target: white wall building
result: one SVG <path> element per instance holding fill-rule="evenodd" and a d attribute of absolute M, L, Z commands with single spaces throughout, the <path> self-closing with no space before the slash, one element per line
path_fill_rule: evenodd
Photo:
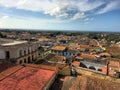
<path fill-rule="evenodd" d="M 31 62 L 36 59 L 38 58 L 38 45 L 39 47 L 38 43 L 30 43 L 26 41 L 17 41 L 9 40 L 11 41 L 0 39 L 0 60 L 6 60 L 16 62 L 17 64 L 21 63 L 20 64 L 28 63 L 26 62 Z"/>

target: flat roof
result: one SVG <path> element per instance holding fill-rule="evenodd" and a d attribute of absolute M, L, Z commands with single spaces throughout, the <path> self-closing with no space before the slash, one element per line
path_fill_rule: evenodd
<path fill-rule="evenodd" d="M 26 41 L 12 41 L 14 42 L 10 42 L 3 44 L 0 45 L 2 46 L 8 46 L 20 44 L 28 42 Z"/>
<path fill-rule="evenodd" d="M 14 73 L 8 76 L 4 79 L 0 81 L 0 90 L 42 90 L 50 80 L 53 76 L 54 74 L 55 76 L 55 71 L 42 69 L 30 67 L 25 67 L 23 68 L 22 68 Z"/>

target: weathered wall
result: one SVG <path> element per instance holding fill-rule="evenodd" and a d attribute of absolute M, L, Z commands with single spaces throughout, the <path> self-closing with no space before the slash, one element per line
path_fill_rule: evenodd
<path fill-rule="evenodd" d="M 2 49 L 0 49 L 0 59 L 5 59 L 5 51 Z"/>

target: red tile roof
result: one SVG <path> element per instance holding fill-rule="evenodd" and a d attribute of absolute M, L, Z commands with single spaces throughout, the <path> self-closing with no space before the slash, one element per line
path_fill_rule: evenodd
<path fill-rule="evenodd" d="M 23 68 L 11 75 L 7 77 L 1 81 L 0 82 L 0 90 L 42 90 L 53 76 L 55 73 L 55 71 L 47 70 L 36 68 L 29 67 L 25 67 Z"/>
<path fill-rule="evenodd" d="M 109 53 L 105 52 L 104 53 L 100 53 L 99 56 L 106 56 L 110 57 L 111 55 Z"/>
<path fill-rule="evenodd" d="M 76 43 L 70 43 L 69 48 L 78 49 L 80 49 L 80 45 L 79 45 Z"/>
<path fill-rule="evenodd" d="M 120 62 L 118 61 L 110 61 L 109 66 L 113 67 L 117 67 L 120 68 Z"/>
<path fill-rule="evenodd" d="M 120 47 L 109 47 L 108 49 L 107 47 L 107 52 L 108 52 L 112 55 L 116 55 L 114 54 L 119 55 L 120 53 Z"/>
<path fill-rule="evenodd" d="M 86 54 L 84 53 L 76 57 L 76 59 L 83 59 L 81 58 L 85 59 L 94 60 L 98 59 L 94 56 L 96 55 Z"/>
<path fill-rule="evenodd" d="M 56 46 L 51 48 L 53 49 L 51 50 L 58 50 L 62 51 L 66 49 L 66 46 Z"/>
<path fill-rule="evenodd" d="M 79 67 L 80 63 L 81 62 L 75 61 L 71 64 L 74 66 Z"/>
<path fill-rule="evenodd" d="M 94 46 L 88 45 L 82 45 L 81 43 L 80 48 L 82 48 L 87 49 L 85 48 L 91 49 L 95 49 L 100 48 L 98 46 Z"/>
<path fill-rule="evenodd" d="M 75 59 L 79 59 L 81 60 L 84 59 L 80 56 L 76 56 Z"/>
<path fill-rule="evenodd" d="M 43 41 L 47 41 L 51 40 L 51 39 L 44 36 L 42 36 L 38 39 Z"/>

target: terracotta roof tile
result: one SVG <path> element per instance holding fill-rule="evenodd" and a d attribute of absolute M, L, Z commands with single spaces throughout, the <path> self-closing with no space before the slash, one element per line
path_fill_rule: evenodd
<path fill-rule="evenodd" d="M 104 53 L 100 53 L 99 56 L 106 56 L 110 57 L 111 55 L 109 53 L 105 52 Z"/>
<path fill-rule="evenodd" d="M 87 54 L 84 53 L 79 56 L 82 58 L 91 60 L 95 60 L 98 59 L 94 56 L 96 55 Z"/>
<path fill-rule="evenodd" d="M 120 62 L 116 61 L 110 61 L 109 66 L 118 67 L 120 68 Z"/>
<path fill-rule="evenodd" d="M 58 50 L 62 51 L 66 49 L 66 47 L 64 46 L 55 46 L 50 49 L 54 50 Z"/>
<path fill-rule="evenodd" d="M 77 68 L 80 64 L 80 62 L 76 61 L 75 60 L 72 64 L 73 66 L 77 66 Z"/>
<path fill-rule="evenodd" d="M 41 69 L 29 67 L 25 67 L 23 68 L 11 75 L 5 78 L 4 80 L 0 81 L 0 90 L 19 90 L 17 89 L 22 90 L 43 90 L 43 89 L 49 81 L 53 76 L 55 73 L 54 71 Z"/>

